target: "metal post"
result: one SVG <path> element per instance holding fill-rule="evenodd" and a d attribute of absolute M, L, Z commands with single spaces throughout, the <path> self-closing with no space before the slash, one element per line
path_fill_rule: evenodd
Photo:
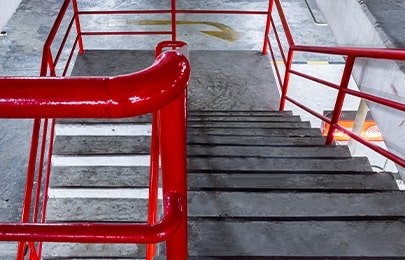
<path fill-rule="evenodd" d="M 79 52 L 80 55 L 84 54 L 84 49 L 82 37 L 81 27 L 80 23 L 78 7 L 77 2 L 77 0 L 72 0 L 72 6 L 73 4 L 75 22 L 77 32 L 78 36 Z"/>
<path fill-rule="evenodd" d="M 160 129 L 159 133 L 161 142 L 160 143 L 162 173 L 163 193 L 176 192 L 181 194 L 181 202 L 183 210 L 183 214 L 180 225 L 174 234 L 168 238 L 166 244 L 168 260 L 185 260 L 188 258 L 187 239 L 187 196 L 186 161 L 186 134 L 185 105 L 185 94 L 182 94 L 174 101 L 160 110 Z"/>
<path fill-rule="evenodd" d="M 290 48 L 288 54 L 288 56 L 286 66 L 285 76 L 283 84 L 283 86 L 279 86 L 282 88 L 282 93 L 281 97 L 279 110 L 282 111 L 284 111 L 285 107 L 286 99 L 288 91 L 290 76 L 290 72 L 292 64 L 294 54 L 294 50 Z"/>
<path fill-rule="evenodd" d="M 177 20 L 176 15 L 176 0 L 171 0 L 171 12 L 172 30 L 172 41 L 176 41 L 177 39 L 177 29 L 176 24 Z"/>
<path fill-rule="evenodd" d="M 269 4 L 267 17 L 266 26 L 264 37 L 264 42 L 263 47 L 262 54 L 265 55 L 268 53 L 268 36 L 270 32 L 272 15 L 272 11 L 274 3 L 274 0 L 269 0 Z"/>
<path fill-rule="evenodd" d="M 22 212 L 22 218 L 21 223 L 27 223 L 29 219 L 31 208 L 31 203 L 33 187 L 36 165 L 38 145 L 39 143 L 39 136 L 41 121 L 39 118 L 34 120 L 33 128 L 31 144 L 29 159 L 27 172 L 27 176 L 24 196 Z M 26 243 L 24 241 L 20 241 L 18 245 L 17 254 L 17 260 L 23 260 L 26 247 Z"/>
<path fill-rule="evenodd" d="M 333 143 L 334 139 L 334 133 L 336 129 L 336 125 L 338 124 L 342 110 L 343 105 L 346 94 L 346 90 L 348 89 L 349 81 L 350 83 L 351 74 L 355 61 L 355 57 L 351 56 L 348 56 L 343 74 L 340 86 L 332 116 L 331 123 L 326 140 L 326 145 L 330 145 Z"/>
<path fill-rule="evenodd" d="M 158 196 L 159 171 L 159 152 L 158 119 L 158 112 L 153 112 L 152 127 L 151 147 L 150 164 L 150 169 L 149 192 L 148 217 L 148 224 L 155 224 L 157 221 Z M 146 259 L 151 260 L 155 257 L 156 251 L 156 244 L 147 244 Z"/>

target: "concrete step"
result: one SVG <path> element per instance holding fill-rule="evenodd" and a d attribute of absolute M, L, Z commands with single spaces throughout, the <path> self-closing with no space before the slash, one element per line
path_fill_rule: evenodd
<path fill-rule="evenodd" d="M 54 155 L 105 155 L 109 154 L 113 155 L 122 154 L 137 154 L 146 155 L 150 154 L 150 137 L 144 136 L 56 136 L 54 147 Z M 238 146 L 239 138 L 233 138 L 233 145 L 196 145 L 194 144 L 188 145 L 188 152 L 189 156 L 203 155 L 210 156 L 240 156 L 281 157 L 351 157 L 349 150 L 343 146 L 323 146 L 297 147 L 292 146 L 286 147 L 280 145 L 275 147 L 269 146 L 263 146 L 265 141 L 270 139 L 265 139 L 260 146 L 255 145 L 247 146 Z M 190 142 L 196 139 L 191 138 Z M 256 139 L 257 144 L 260 139 Z M 243 139 L 248 141 L 248 138 Z M 256 140 L 251 140 L 252 143 Z M 229 141 L 231 139 L 224 139 Z"/>
<path fill-rule="evenodd" d="M 296 128 L 309 128 L 311 127 L 309 122 L 286 122 L 280 121 L 282 122 L 212 122 L 208 123 L 204 122 L 188 122 L 188 129 L 200 128 L 209 129 L 217 128 L 222 129 L 243 129 L 247 128 L 252 129 L 282 129 L 287 128 L 287 129 L 291 128 L 295 129 Z"/>
<path fill-rule="evenodd" d="M 240 128 L 242 129 L 234 128 L 212 128 L 206 127 L 204 128 L 188 128 L 188 136 L 193 135 L 201 135 L 208 136 L 206 135 L 227 136 L 233 136 L 231 137 L 240 136 L 271 137 L 321 137 L 321 133 L 319 129 L 309 128 L 266 128 Z"/>
<path fill-rule="evenodd" d="M 149 167 L 139 166 L 95 166 L 78 166 L 74 167 L 54 166 L 52 170 L 51 187 L 129 187 L 137 187 L 141 188 L 148 187 L 149 183 Z"/>
<path fill-rule="evenodd" d="M 322 137 L 314 137 L 310 136 L 306 137 L 288 137 L 266 136 L 236 136 L 214 135 L 200 135 L 188 134 L 188 144 L 197 145 L 216 145 L 243 146 L 268 146 L 266 147 L 274 146 L 278 147 L 295 146 L 317 146 L 325 144 L 325 139 Z"/>
<path fill-rule="evenodd" d="M 249 157 L 272 158 L 350 158 L 351 156 L 349 149 L 345 146 L 329 146 L 307 147 L 275 147 L 253 146 L 230 146 L 208 145 L 188 145 L 187 150 L 189 158 L 194 157 L 236 157 L 245 158 Z"/>
<path fill-rule="evenodd" d="M 286 172 L 256 173 L 190 173 L 188 176 L 189 189 L 208 189 L 227 190 L 231 189 L 256 190 L 322 190 L 395 190 L 398 188 L 391 173 L 358 172 L 344 172 L 336 174 L 332 172 L 319 172 L 315 171 L 302 173 Z M 147 167 L 120 167 L 91 166 L 87 167 L 54 167 L 54 171 L 51 180 L 51 187 L 55 188 L 68 187 L 74 188 L 83 187 L 93 188 L 102 187 L 146 188 L 149 184 L 149 173 Z"/>
<path fill-rule="evenodd" d="M 216 120 L 229 121 L 239 120 L 244 121 L 299 121 L 300 117 L 298 116 L 292 116 L 292 112 L 288 111 L 284 112 L 272 111 L 230 111 L 229 113 L 225 111 L 206 111 L 202 112 L 196 111 L 188 111 L 188 116 L 190 121 L 200 121 L 211 120 L 218 121 Z M 141 123 L 152 123 L 152 118 L 151 114 L 147 114 L 139 116 L 130 118 L 108 119 L 59 119 L 55 122 L 58 124 L 100 124 L 111 123 L 118 124 Z"/>
<path fill-rule="evenodd" d="M 399 257 L 405 255 L 405 222 L 396 220 L 388 221 L 273 221 L 269 222 L 263 221 L 214 221 L 209 219 L 204 221 L 189 221 L 189 256 L 262 256 L 295 257 L 299 256 L 310 257 L 369 257 L 373 256 L 386 257 Z"/>
<path fill-rule="evenodd" d="M 43 248 L 43 259 L 141 259 L 145 259 L 146 251 L 146 246 L 139 244 L 88 244 L 66 243 L 44 243 Z"/>
<path fill-rule="evenodd" d="M 320 173 L 289 174 L 277 173 L 237 174 L 239 173 L 227 174 L 212 174 L 214 173 L 200 174 L 188 174 L 188 181 L 189 189 L 194 190 L 220 190 L 235 191 L 239 190 L 258 191 L 287 190 L 294 191 L 308 190 L 315 191 L 362 191 L 399 190 L 391 173 L 382 173 L 368 172 L 351 174 L 347 172 L 345 173 L 334 174 Z"/>
<path fill-rule="evenodd" d="M 264 193 L 254 192 L 216 192 L 210 191 L 206 192 L 196 191 L 192 191 L 188 193 L 188 206 L 189 218 L 218 218 L 231 219 L 240 218 L 246 221 L 250 219 L 273 220 L 277 219 L 282 220 L 315 220 L 332 218 L 335 219 L 354 219 L 363 218 L 370 219 L 393 218 L 395 217 L 400 218 L 405 217 L 405 192 L 397 191 L 376 192 L 362 193 L 335 193 L 326 191 L 322 192 L 268 192 Z"/>
<path fill-rule="evenodd" d="M 293 115 L 291 111 L 277 111 L 255 110 L 250 110 L 252 111 L 246 110 L 205 110 L 195 111 L 189 110 L 188 113 L 189 116 L 243 116 L 247 117 L 258 116 L 291 116 Z"/>
<path fill-rule="evenodd" d="M 0 259 L 8 260 L 12 260 L 16 259 L 17 248 L 18 244 L 13 242 L 0 242 Z"/>
<path fill-rule="evenodd" d="M 58 155 L 81 155 L 104 154 L 150 154 L 150 136 L 56 136 L 55 141 L 53 154 Z"/>
<path fill-rule="evenodd" d="M 405 218 L 405 193 L 400 191 L 394 191 L 359 193 L 335 193 L 326 191 L 320 192 L 293 192 L 289 191 L 283 192 L 277 191 L 265 193 L 261 192 L 209 191 L 188 191 L 188 215 L 191 220 L 204 218 L 225 219 L 239 219 L 246 222 L 254 220 L 269 221 L 281 220 L 310 221 L 341 220 L 356 220 L 361 219 L 373 220 Z M 121 222 L 142 223 L 146 222 L 147 198 L 51 198 L 48 203 L 47 222 L 85 222 L 89 221 L 106 222 Z"/>
<path fill-rule="evenodd" d="M 145 114 L 147 115 L 143 115 L 135 117 L 128 118 L 110 119 L 58 119 L 55 124 L 120 124 L 141 123 L 150 123 L 152 122 L 152 118 L 151 114 Z"/>
<path fill-rule="evenodd" d="M 188 118 L 188 123 L 203 122 L 209 124 L 209 123 L 226 122 L 300 122 L 301 120 L 300 116 L 248 116 L 237 116 L 233 115 L 223 116 L 196 115 L 189 115 Z"/>
<path fill-rule="evenodd" d="M 101 222 L 120 222 L 143 223 L 147 222 L 147 208 L 148 202 L 147 198 L 113 198 L 75 197 L 72 193 L 71 197 L 52 197 L 48 199 L 47 216 L 47 222 L 86 222 L 90 221 Z M 83 192 L 83 188 L 79 188 L 77 192 Z M 108 190 L 104 193 L 108 194 Z M 86 190 L 90 192 L 91 190 Z"/>
<path fill-rule="evenodd" d="M 355 172 L 368 172 L 372 170 L 367 158 L 363 157 L 340 159 L 320 159 L 302 158 L 298 159 L 294 158 L 234 158 L 227 158 L 223 157 L 219 158 L 213 157 L 193 157 L 188 159 L 188 171 L 192 173 L 219 173 L 242 172 L 248 173 L 271 172 L 280 172 L 285 171 L 298 173 L 301 172 L 342 172 L 342 173 L 350 171 Z"/>

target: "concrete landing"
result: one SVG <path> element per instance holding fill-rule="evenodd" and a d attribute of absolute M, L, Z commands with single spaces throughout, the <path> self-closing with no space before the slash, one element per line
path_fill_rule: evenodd
<path fill-rule="evenodd" d="M 280 96 L 275 83 L 273 73 L 267 56 L 262 56 L 258 51 L 202 51 L 198 50 L 190 52 L 190 56 L 192 71 L 189 87 L 189 109 L 194 110 L 206 110 L 210 109 L 229 110 L 278 110 Z M 153 51 L 135 50 L 89 50 L 82 56 L 78 57 L 74 68 L 72 74 L 79 76 L 111 76 L 126 73 L 130 73 L 149 67 L 153 62 L 154 55 Z"/>

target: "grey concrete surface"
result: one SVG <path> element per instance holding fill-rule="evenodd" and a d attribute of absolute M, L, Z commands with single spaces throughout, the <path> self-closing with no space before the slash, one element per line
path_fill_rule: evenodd
<path fill-rule="evenodd" d="M 371 171 L 371 166 L 370 166 L 367 158 L 351 158 L 330 160 L 326 159 L 296 158 L 273 158 L 269 159 L 259 158 L 236 158 L 228 157 L 224 158 L 220 157 L 211 157 L 203 158 L 188 158 L 188 168 L 189 172 L 194 173 L 214 172 L 219 173 L 242 172 L 252 173 L 253 172 L 292 172 L 296 171 L 305 172 L 345 172 L 349 171 L 354 172 L 367 172 Z"/>
<path fill-rule="evenodd" d="M 401 217 L 405 216 L 405 208 L 401 206 L 405 203 L 405 197 L 402 191 L 367 193 L 339 193 L 327 192 L 323 193 L 297 192 L 292 193 L 275 191 L 266 193 L 254 192 L 240 192 L 236 191 L 228 192 L 220 191 L 212 192 L 196 191 L 188 193 L 188 212 L 190 218 L 197 217 L 205 218 L 212 217 L 226 218 L 227 216 L 243 218 L 254 217 L 270 218 L 275 217 L 279 218 L 288 217 L 296 218 L 313 217 L 339 217 L 396 216 Z"/>
<path fill-rule="evenodd" d="M 386 47 L 405 48 L 405 2 L 401 0 L 386 0 L 382 1 L 376 0 L 363 0 L 363 2 L 369 11 L 378 23 L 378 27 L 381 29 L 380 33 L 384 33 L 390 38 L 391 44 L 387 42 L 386 44 L 391 45 Z"/>
<path fill-rule="evenodd" d="M 205 110 L 209 109 L 236 110 L 277 110 L 279 103 L 279 93 L 275 87 L 274 78 L 271 68 L 267 58 L 256 51 L 190 51 L 190 61 L 192 65 L 192 69 L 188 92 L 189 97 L 188 104 L 190 110 Z M 153 61 L 153 52 L 149 51 L 101 50 L 88 51 L 81 57 L 79 57 L 72 73 L 77 76 L 90 75 L 116 75 L 122 73 L 128 73 L 145 68 L 151 65 Z M 110 57 L 114 57 L 113 61 Z"/>
<path fill-rule="evenodd" d="M 389 259 L 390 256 L 403 257 L 405 253 L 404 242 L 405 226 L 402 221 L 350 221 L 346 222 L 338 221 L 313 221 L 303 222 L 289 221 L 285 222 L 281 221 L 266 222 L 258 221 L 254 222 L 230 221 L 189 221 L 189 241 L 194 241 L 189 246 L 189 256 L 285 256 L 294 257 L 298 256 L 313 257 L 325 257 L 341 256 L 354 257 L 379 256 L 383 259 Z"/>

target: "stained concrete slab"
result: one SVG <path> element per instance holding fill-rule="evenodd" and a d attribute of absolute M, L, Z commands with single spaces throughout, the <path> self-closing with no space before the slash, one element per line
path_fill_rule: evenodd
<path fill-rule="evenodd" d="M 189 99 L 188 104 L 190 110 L 278 110 L 280 97 L 275 85 L 274 77 L 267 57 L 256 51 L 196 51 L 190 51 L 190 61 L 192 69 L 188 92 Z M 130 73 L 150 66 L 153 62 L 154 53 L 152 51 L 140 50 L 133 51 L 125 50 L 89 50 L 83 56 L 79 56 L 73 70 L 72 74 L 79 76 L 110 76 L 125 73 Z"/>

